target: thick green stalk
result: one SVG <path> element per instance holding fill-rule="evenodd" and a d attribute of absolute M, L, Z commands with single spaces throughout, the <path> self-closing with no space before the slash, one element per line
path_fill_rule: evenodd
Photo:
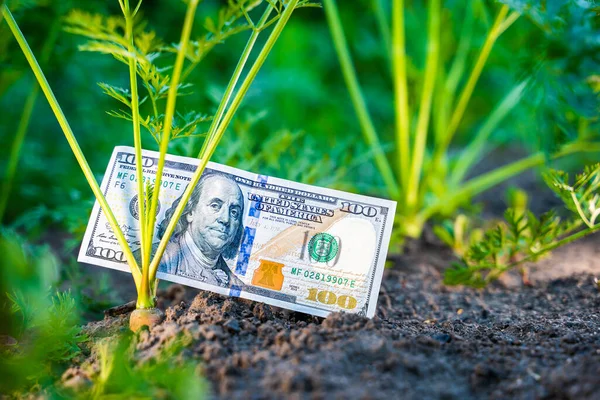
<path fill-rule="evenodd" d="M 22 50 L 42 90 L 45 95 L 70 146 L 73 153 L 79 164 L 86 179 L 109 223 L 118 241 L 130 267 L 136 286 L 139 287 L 141 276 L 140 270 L 123 233 L 98 184 L 86 160 L 67 120 L 45 76 L 25 38 L 7 7 L 4 4 L 1 8 L 2 13 L 10 29 Z"/>
<path fill-rule="evenodd" d="M 474 67 L 460 96 L 443 139 L 443 144 L 439 150 L 445 152 L 451 141 L 463 117 L 476 85 L 479 79 L 493 47 L 498 38 L 510 25 L 503 24 L 510 8 L 506 5 L 503 5 L 500 10 L 496 18 L 494 23 L 487 36 Z"/>
<path fill-rule="evenodd" d="M 176 59 L 170 83 L 165 114 L 163 130 L 160 145 L 160 154 L 158 163 L 154 188 L 148 219 L 148 232 L 145 251 L 147 259 L 151 257 L 154 229 L 156 218 L 156 214 L 162 181 L 162 176 L 164 168 L 166 155 L 170 139 L 175 110 L 178 86 L 180 82 L 181 73 L 184 63 L 195 14 L 199 0 L 189 0 Z"/>
<path fill-rule="evenodd" d="M 126 39 L 128 43 L 129 61 L 129 72 L 131 96 L 131 106 L 136 166 L 136 172 L 138 199 L 138 208 L 140 232 L 141 263 L 142 279 L 138 294 L 138 308 L 149 308 L 154 306 L 153 297 L 148 295 L 149 291 L 148 270 L 150 261 L 148 255 L 145 250 L 147 248 L 146 243 L 148 226 L 146 221 L 143 171 L 142 149 L 138 90 L 137 77 L 137 67 L 136 50 L 134 42 L 133 26 L 135 14 L 131 12 L 129 0 L 125 0 L 123 10 L 126 26 Z"/>
<path fill-rule="evenodd" d="M 419 194 L 419 182 L 422 175 L 422 169 L 427 140 L 431 110 L 431 106 L 434 92 L 439 58 L 440 46 L 440 32 L 441 4 L 440 0 L 431 0 L 429 4 L 429 25 L 428 42 L 425 75 L 417 125 L 411 169 L 406 195 L 406 201 L 407 209 L 411 210 L 415 210 L 417 206 Z"/>
<path fill-rule="evenodd" d="M 215 134 L 206 149 L 205 154 L 201 155 L 200 163 L 187 187 L 177 208 L 168 225 L 156 251 L 150 267 L 151 280 L 155 277 L 159 264 L 168 242 L 183 211 L 210 158 L 214 152 L 222 136 L 228 127 L 234 115 L 259 71 L 287 23 L 299 0 L 290 0 L 277 23 L 268 38 L 236 94 L 222 121 L 219 125 Z"/>
<path fill-rule="evenodd" d="M 39 92 L 39 85 L 35 81 L 26 100 L 13 143 L 11 149 L 3 186 L 0 196 L 0 224 L 2 223 L 12 188 L 25 137 L 28 130 L 35 105 Z M 59 17 L 53 23 L 42 49 L 40 60 L 41 65 L 47 64 L 59 34 L 61 25 Z"/>
<path fill-rule="evenodd" d="M 450 180 L 450 186 L 457 186 L 465 176 L 472 165 L 480 159 L 488 139 L 490 135 L 507 115 L 511 111 L 515 108 L 521 99 L 528 81 L 524 81 L 512 89 L 488 117 L 475 136 L 475 137 L 461 153 L 453 170 Z"/>
<path fill-rule="evenodd" d="M 344 34 L 335 0 L 324 0 L 325 11 L 334 44 L 338 57 L 346 84 L 365 139 L 367 143 L 373 150 L 376 165 L 380 172 L 389 194 L 393 198 L 399 198 L 400 191 L 389 162 L 382 147 L 365 102 L 350 55 L 347 42 Z"/>
<path fill-rule="evenodd" d="M 248 41 L 238 62 L 219 105 L 208 132 L 208 134 L 203 143 L 200 153 L 198 155 L 199 159 L 205 151 L 222 119 L 223 115 L 225 111 L 248 59 L 259 35 L 273 10 L 273 6 L 269 4 L 258 23 L 254 29 Z"/>
<path fill-rule="evenodd" d="M 456 207 L 462 202 L 477 195 L 490 188 L 528 169 L 543 165 L 547 159 L 546 153 L 539 152 L 474 178 L 465 183 L 459 190 L 455 191 L 449 196 L 440 200 L 423 210 L 419 215 L 419 220 L 425 221 L 437 213 L 445 209 L 451 209 Z M 567 145 L 560 151 L 550 157 L 553 159 L 558 159 L 572 154 L 586 152 L 600 152 L 600 143 L 581 142 Z"/>
<path fill-rule="evenodd" d="M 397 174 L 400 178 L 401 186 L 406 193 L 409 183 L 411 157 L 410 144 L 410 114 L 408 96 L 408 88 L 406 66 L 406 61 L 407 57 L 406 52 L 405 37 L 404 0 L 394 0 L 392 7 L 392 58 L 394 90 L 397 150 L 398 156 L 398 169 Z"/>
<path fill-rule="evenodd" d="M 518 13 L 514 12 L 506 18 L 509 9 L 507 5 L 503 5 L 498 14 L 488 34 L 474 66 L 460 95 L 451 117 L 446 128 L 436 134 L 436 144 L 431 165 L 434 171 L 445 171 L 447 162 L 446 158 L 446 154 L 454 136 L 463 117 L 475 87 L 479 79 L 494 45 L 499 36 L 519 17 Z"/>

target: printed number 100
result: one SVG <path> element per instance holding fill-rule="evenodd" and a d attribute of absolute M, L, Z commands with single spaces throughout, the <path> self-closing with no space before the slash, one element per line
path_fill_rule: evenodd
<path fill-rule="evenodd" d="M 339 307 L 350 310 L 356 307 L 357 301 L 354 297 L 346 295 L 338 296 L 334 293 L 330 291 L 325 290 L 321 291 L 315 288 L 311 288 L 307 297 L 306 300 L 317 301 L 324 304 L 331 305 L 336 303 Z"/>

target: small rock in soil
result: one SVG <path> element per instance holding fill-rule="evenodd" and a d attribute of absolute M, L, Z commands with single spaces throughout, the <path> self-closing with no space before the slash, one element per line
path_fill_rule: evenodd
<path fill-rule="evenodd" d="M 448 343 L 452 340 L 452 336 L 446 333 L 437 333 L 433 335 L 433 338 L 441 343 Z"/>
<path fill-rule="evenodd" d="M 234 319 L 229 319 L 231 320 L 226 321 L 223 326 L 228 330 L 231 332 L 236 333 L 240 332 L 241 330 L 241 328 L 238 320 Z"/>

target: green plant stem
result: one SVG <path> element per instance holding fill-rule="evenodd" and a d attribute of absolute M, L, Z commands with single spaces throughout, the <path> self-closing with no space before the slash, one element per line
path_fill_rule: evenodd
<path fill-rule="evenodd" d="M 474 138 L 461 153 L 452 172 L 450 179 L 450 186 L 458 186 L 469 170 L 481 157 L 488 139 L 491 134 L 505 117 L 517 106 L 522 97 L 523 93 L 528 81 L 525 81 L 515 86 L 505 97 L 489 116 L 476 134 Z"/>
<path fill-rule="evenodd" d="M 493 25 L 480 52 L 479 56 L 463 90 L 460 96 L 456 107 L 452 115 L 446 134 L 446 142 L 450 142 L 461 121 L 472 94 L 494 45 L 500 34 L 508 27 L 504 27 L 502 31 L 499 29 L 504 21 L 509 10 L 508 5 L 503 5 L 499 12 Z"/>
<path fill-rule="evenodd" d="M 424 209 L 419 215 L 419 220 L 424 221 L 446 208 L 450 209 L 457 206 L 462 202 L 508 179 L 513 176 L 526 170 L 538 166 L 543 165 L 547 159 L 546 153 L 539 152 L 535 154 L 489 172 L 472 179 L 465 183 L 462 187 L 455 191 L 451 195 L 440 200 Z M 567 145 L 558 153 L 552 155 L 551 159 L 558 159 L 575 153 L 586 152 L 600 152 L 600 143 L 581 142 Z"/>
<path fill-rule="evenodd" d="M 182 75 L 182 81 L 185 81 L 198 66 L 201 62 L 203 58 L 204 57 L 200 57 L 192 62 L 183 70 Z M 205 47 L 204 51 L 207 52 L 211 49 L 214 48 L 214 44 L 209 47 Z M 254 30 L 255 28 L 256 27 L 248 26 L 248 29 Z"/>
<path fill-rule="evenodd" d="M 428 5 L 429 9 L 429 27 L 427 53 L 424 83 L 418 117 L 410 175 L 406 192 L 406 205 L 408 210 L 414 210 L 417 206 L 419 195 L 419 181 L 421 177 L 424 157 L 427 141 L 432 102 L 437 74 L 437 70 L 440 50 L 440 32 L 441 4 L 440 0 L 431 0 Z"/>
<path fill-rule="evenodd" d="M 372 3 L 373 9 L 376 19 L 377 24 L 383 45 L 384 49 L 384 53 L 387 59 L 391 59 L 390 55 L 392 46 L 390 40 L 391 36 L 390 27 L 387 20 L 387 16 L 382 4 L 382 0 L 373 0 Z"/>
<path fill-rule="evenodd" d="M 154 188 L 148 219 L 148 230 L 145 250 L 147 259 L 150 259 L 152 251 L 152 246 L 156 214 L 162 181 L 162 176 L 164 168 L 166 155 L 170 138 L 175 111 L 177 92 L 182 70 L 186 56 L 187 49 L 198 2 L 200 0 L 189 0 L 176 59 L 170 83 L 165 114 L 163 130 L 160 145 L 160 154 L 158 163 Z"/>
<path fill-rule="evenodd" d="M 512 11 L 506 18 L 502 23 L 498 29 L 498 36 L 500 35 L 514 23 L 519 18 L 521 14 L 516 11 Z"/>
<path fill-rule="evenodd" d="M 448 124 L 451 105 L 453 104 L 457 87 L 463 76 L 465 71 L 473 35 L 474 15 L 471 3 L 467 1 L 466 10 L 466 14 L 463 21 L 460 37 L 453 61 L 447 75 L 443 81 L 443 87 L 440 91 L 440 96 L 439 107 L 435 116 L 437 119 L 436 130 L 436 138 L 435 142 L 437 147 L 443 143 L 443 137 Z"/>
<path fill-rule="evenodd" d="M 157 102 L 155 98 L 151 88 L 148 86 L 147 88 L 151 102 L 153 113 L 155 120 L 158 120 L 159 116 L 157 104 Z"/>
<path fill-rule="evenodd" d="M 595 226 L 596 224 L 596 220 L 600 214 L 600 209 L 598 209 L 594 211 L 590 217 L 589 222 L 590 220 L 590 226 Z"/>
<path fill-rule="evenodd" d="M 206 149 L 217 129 L 220 123 L 244 68 L 261 31 L 273 10 L 273 6 L 269 4 L 247 42 L 247 43 L 238 62 L 219 105 L 201 149 L 197 157 L 199 158 L 205 153 Z"/>
<path fill-rule="evenodd" d="M 141 264 L 142 277 L 141 284 L 138 291 L 138 308 L 149 308 L 154 307 L 153 297 L 149 293 L 148 270 L 150 261 L 149 256 L 146 252 L 147 231 L 149 228 L 146 222 L 142 153 L 139 104 L 137 77 L 137 61 L 135 56 L 136 52 L 134 41 L 133 29 L 135 14 L 131 12 L 129 0 L 125 0 L 123 10 L 126 26 L 126 39 L 128 43 L 129 61 L 129 72 L 131 96 L 131 106 L 135 154 L 137 187 L 138 197 L 138 208 L 140 232 Z M 137 8 L 142 3 L 140 1 Z"/>
<path fill-rule="evenodd" d="M 600 230 L 600 225 L 596 225 L 584 230 L 578 232 L 560 240 L 533 253 L 527 256 L 520 260 L 507 265 L 500 269 L 499 269 L 497 274 L 496 274 L 488 281 L 488 276 L 486 276 L 486 280 L 488 283 L 503 273 L 524 263 L 535 259 L 541 255 L 552 251 L 559 247 L 563 246 Z"/>
<path fill-rule="evenodd" d="M 571 195 L 573 202 L 580 217 L 583 221 L 589 228 L 590 228 L 594 227 L 590 220 L 588 220 L 586 216 L 581 207 L 581 205 L 574 191 L 571 191 Z"/>
<path fill-rule="evenodd" d="M 382 147 L 365 102 L 350 55 L 347 42 L 343 30 L 335 0 L 324 0 L 324 7 L 329 26 L 344 78 L 363 134 L 368 145 L 373 149 L 375 162 L 385 184 L 390 197 L 399 199 L 400 191 L 389 162 Z"/>
<path fill-rule="evenodd" d="M 392 6 L 392 60 L 394 87 L 394 94 L 396 129 L 396 135 L 398 158 L 398 169 L 397 174 L 400 180 L 402 189 L 406 191 L 409 184 L 411 152 L 410 151 L 410 115 L 408 95 L 408 86 L 406 66 L 406 58 L 407 60 L 405 40 L 404 0 L 394 0 Z"/>
<path fill-rule="evenodd" d="M 287 23 L 299 0 L 290 0 L 274 28 L 257 57 L 231 103 L 211 142 L 206 149 L 205 154 L 201 155 L 200 163 L 185 191 L 180 202 L 171 219 L 160 242 L 153 259 L 150 268 L 150 272 L 152 280 L 156 275 L 159 264 L 168 242 L 183 211 L 210 158 L 214 152 L 222 136 L 228 127 L 234 115 L 259 71 Z"/>
<path fill-rule="evenodd" d="M 0 193 L 0 224 L 2 224 L 4 216 L 10 195 L 21 154 L 23 145 L 29 126 L 40 88 L 36 81 L 34 82 L 31 90 L 26 100 L 13 143 L 11 149 L 6 171 L 2 193 Z M 53 23 L 43 46 L 40 58 L 40 64 L 45 66 L 48 62 L 51 54 L 59 35 L 61 23 L 58 17 Z"/>
<path fill-rule="evenodd" d="M 503 4 L 487 36 L 478 58 L 460 95 L 447 129 L 436 149 L 436 153 L 434 157 L 434 165 L 440 165 L 456 131 L 463 117 L 472 94 L 494 45 L 499 36 L 515 21 L 519 14 L 512 14 L 510 19 L 505 18 L 509 11 L 509 7 Z"/>
<path fill-rule="evenodd" d="M 126 239 L 95 178 L 64 114 L 45 76 L 25 38 L 7 7 L 4 4 L 1 8 L 2 13 L 10 29 L 22 50 L 43 92 L 46 97 L 69 144 L 73 153 L 79 164 L 86 179 L 109 223 L 117 239 L 130 267 L 135 283 L 139 287 L 141 276 L 140 270 Z"/>
<path fill-rule="evenodd" d="M 266 21 L 263 23 L 254 24 L 251 19 L 249 15 L 249 10 L 244 6 L 242 6 L 243 12 L 245 18 L 248 23 L 247 28 L 254 31 L 259 30 L 258 33 L 269 26 L 277 20 L 278 20 L 278 16 L 273 17 L 271 20 Z M 182 75 L 184 81 L 201 62 L 202 58 L 201 56 L 200 58 L 193 61 L 184 71 Z M 275 8 L 274 5 L 276 2 L 271 1 L 267 1 L 268 7 L 272 10 Z M 205 47 L 204 51 L 207 52 L 212 49 L 215 45 L 214 41 L 209 47 Z M 256 2 L 252 5 L 251 9 L 260 4 L 260 2 Z"/>
<path fill-rule="evenodd" d="M 582 187 L 586 185 L 592 180 L 596 179 L 596 174 L 592 174 L 588 176 L 582 181 L 577 180 L 577 186 Z M 585 197 L 589 196 L 590 194 L 593 190 L 593 186 L 589 186 L 583 193 L 582 196 Z"/>

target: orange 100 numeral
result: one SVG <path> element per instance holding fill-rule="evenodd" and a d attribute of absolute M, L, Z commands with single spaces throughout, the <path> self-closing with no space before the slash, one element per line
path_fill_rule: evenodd
<path fill-rule="evenodd" d="M 357 301 L 354 297 L 346 295 L 338 296 L 334 293 L 326 290 L 320 291 L 314 288 L 309 289 L 309 294 L 306 300 L 317 301 L 328 305 L 332 305 L 336 303 L 339 307 L 350 310 L 356 307 Z"/>

